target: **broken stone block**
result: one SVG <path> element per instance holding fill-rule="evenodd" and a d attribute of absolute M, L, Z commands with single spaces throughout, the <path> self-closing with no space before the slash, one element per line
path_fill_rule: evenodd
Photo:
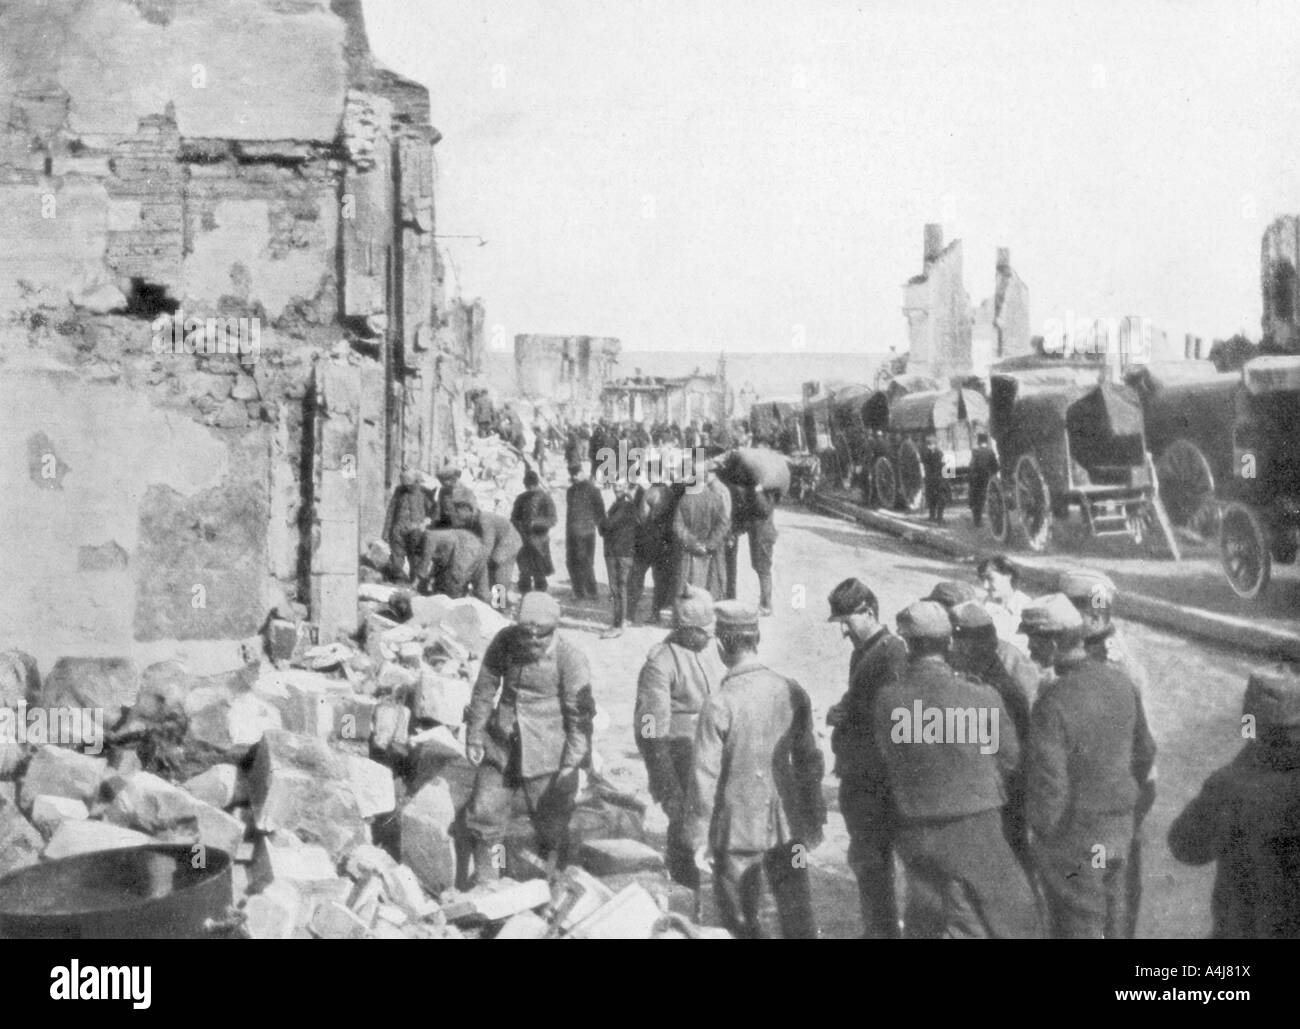
<path fill-rule="evenodd" d="M 348 907 L 354 912 L 368 925 L 372 924 L 380 906 L 387 900 L 381 877 L 377 874 L 372 874 L 357 883 L 348 900 Z"/>
<path fill-rule="evenodd" d="M 124 777 L 114 777 L 109 786 L 114 792 L 112 801 L 105 813 L 106 819 L 117 825 L 138 829 L 149 834 L 155 834 L 174 829 L 185 823 L 193 824 L 200 802 L 186 791 L 150 773 L 141 771 Z"/>
<path fill-rule="evenodd" d="M 582 843 L 579 855 L 580 864 L 593 875 L 600 876 L 662 870 L 665 866 L 664 858 L 657 850 L 639 841 L 628 839 L 589 839 Z"/>
<path fill-rule="evenodd" d="M 369 583 L 360 585 L 358 589 L 358 599 L 363 600 L 369 600 L 384 604 L 390 603 L 394 595 L 400 591 L 399 587 L 389 584 Z M 390 559 L 391 554 L 387 546 L 380 541 L 372 541 L 367 550 L 367 557 L 378 556 L 380 560 L 375 567 L 386 567 Z M 380 545 L 380 549 L 374 550 L 376 543 Z"/>
<path fill-rule="evenodd" d="M 448 783 L 435 779 L 426 784 L 404 806 L 399 817 L 400 859 L 415 872 L 421 885 L 431 893 L 437 894 L 456 883 L 456 856 L 451 831 L 456 812 Z"/>
<path fill-rule="evenodd" d="M 207 744 L 224 753 L 235 755 L 240 754 L 257 745 L 267 731 L 282 729 L 283 722 L 280 712 L 275 706 L 252 692 L 245 692 L 231 698 L 221 697 L 191 716 L 188 732 L 189 737 L 195 741 Z"/>
<path fill-rule="evenodd" d="M 662 911 L 652 895 L 638 884 L 631 884 L 623 889 L 592 915 L 572 927 L 568 934 L 570 938 L 594 940 L 635 939 L 648 939 L 652 937 L 655 926 L 663 916 Z"/>
<path fill-rule="evenodd" d="M 377 920 L 367 934 L 366 939 L 373 939 L 404 940 L 412 938 L 403 929 L 384 920 Z"/>
<path fill-rule="evenodd" d="M 258 830 L 266 832 L 283 829 L 295 832 L 304 839 L 319 843 L 336 858 L 357 842 L 367 842 L 367 832 L 349 781 L 347 762 L 319 739 L 278 729 L 267 731 L 256 750 L 249 778 L 249 791 Z"/>
<path fill-rule="evenodd" d="M 37 797 L 43 795 L 61 796 L 83 801 L 88 804 L 94 800 L 108 769 L 108 763 L 104 758 L 94 757 L 52 745 L 45 745 L 40 748 L 29 764 L 22 786 L 23 807 L 29 809 Z"/>
<path fill-rule="evenodd" d="M 46 843 L 41 834 L 22 814 L 17 807 L 7 803 L 0 803 L 0 876 L 36 863 Z"/>
<path fill-rule="evenodd" d="M 429 760 L 440 761 L 454 760 L 463 756 L 465 751 L 465 745 L 456 733 L 445 725 L 439 725 L 410 736 L 409 745 L 413 751 L 418 749 L 422 756 L 426 754 Z"/>
<path fill-rule="evenodd" d="M 400 907 L 392 904 L 382 903 L 377 906 L 376 917 L 399 927 L 408 923 L 410 918 L 406 911 Z"/>
<path fill-rule="evenodd" d="M 300 677 L 286 681 L 289 695 L 288 705 L 283 712 L 285 729 L 292 732 L 302 733 L 321 739 L 328 739 L 334 731 L 333 710 L 329 690 L 324 683 Z"/>
<path fill-rule="evenodd" d="M 549 884 L 543 879 L 534 879 L 523 882 L 514 882 L 503 879 L 490 884 L 488 888 L 478 887 L 466 897 L 471 900 L 476 914 L 488 921 L 501 921 L 521 912 L 549 905 L 552 898 Z"/>
<path fill-rule="evenodd" d="M 571 866 L 565 870 L 554 900 L 557 924 L 561 931 L 566 931 L 596 912 L 613 898 L 615 891 L 610 888 L 580 867 Z"/>
<path fill-rule="evenodd" d="M 207 418 L 208 423 L 218 428 L 231 429 L 246 428 L 249 420 L 247 408 L 244 403 L 232 398 L 226 400 L 219 405 L 214 413 Z"/>
<path fill-rule="evenodd" d="M 412 715 L 417 719 L 430 720 L 454 727 L 463 723 L 465 709 L 470 701 L 472 686 L 467 681 L 442 675 L 425 665 L 421 670 L 419 680 L 411 694 Z"/>
<path fill-rule="evenodd" d="M 439 621 L 438 630 L 452 634 L 476 655 L 481 655 L 498 632 L 510 624 L 509 620 L 489 605 L 473 597 L 463 597 L 451 602 L 450 609 Z"/>
<path fill-rule="evenodd" d="M 298 925 L 298 913 L 303 900 L 291 882 L 281 880 L 270 883 L 260 892 L 249 897 L 245 906 L 245 931 L 251 939 L 293 939 Z"/>
<path fill-rule="evenodd" d="M 216 808 L 225 809 L 245 799 L 237 767 L 232 764 L 224 763 L 212 766 L 202 773 L 187 780 L 183 785 L 190 794 L 199 800 Z"/>
<path fill-rule="evenodd" d="M 257 840 L 249 881 L 259 888 L 277 880 L 291 883 L 300 890 L 317 884 L 331 882 L 338 878 L 334 861 L 322 846 L 304 843 L 290 833 L 276 832 Z"/>
<path fill-rule="evenodd" d="M 44 851 L 44 857 L 49 860 L 102 851 L 147 845 L 154 842 L 152 838 L 140 832 L 106 822 L 83 820 L 63 821 L 55 831 Z"/>
<path fill-rule="evenodd" d="M 500 930 L 493 939 L 502 939 L 536 940 L 545 938 L 551 929 L 547 921 L 532 911 L 524 911 L 512 916 L 504 922 Z"/>
<path fill-rule="evenodd" d="M 80 658 L 66 657 L 58 660 L 43 684 L 40 703 L 47 708 L 78 708 L 102 711 L 103 728 L 114 728 L 136 703 L 140 688 L 140 677 L 133 662 L 125 658 Z"/>
<path fill-rule="evenodd" d="M 450 598 L 442 595 L 423 596 L 419 595 L 411 595 L 408 602 L 411 620 L 421 626 L 430 627 L 436 626 L 450 610 L 452 602 Z"/>
<path fill-rule="evenodd" d="M 377 677 L 377 685 L 381 691 L 387 691 L 397 694 L 415 687 L 419 681 L 419 672 L 393 661 L 383 663 Z"/>
<path fill-rule="evenodd" d="M 381 701 L 374 710 L 375 721 L 374 730 L 371 737 L 371 743 L 376 749 L 404 753 L 407 749 L 410 732 L 410 711 L 405 705 L 390 701 Z"/>
<path fill-rule="evenodd" d="M 89 818 L 89 810 L 81 800 L 57 796 L 43 795 L 35 798 L 31 811 L 31 821 L 45 838 L 51 837 L 61 823 L 70 820 L 83 820 Z"/>
<path fill-rule="evenodd" d="M 379 875 L 396 867 L 398 863 L 388 852 L 372 844 L 362 844 L 352 849 L 347 856 L 345 867 L 348 875 L 359 881 L 374 875 Z"/>
<path fill-rule="evenodd" d="M 386 661 L 395 660 L 396 654 L 392 648 L 385 646 L 383 638 L 385 633 L 398 627 L 399 623 L 376 613 L 372 613 L 366 617 L 365 631 L 366 653 L 378 667 Z"/>
<path fill-rule="evenodd" d="M 289 661 L 297 650 L 299 628 L 297 624 L 280 619 L 269 619 L 265 633 L 267 653 L 273 662 Z"/>
<path fill-rule="evenodd" d="M 336 710 L 336 737 L 343 740 L 369 740 L 374 730 L 375 720 L 375 712 L 379 702 L 374 697 L 360 696 L 354 694 L 341 702 Z"/>
<path fill-rule="evenodd" d="M 396 797 L 393 774 L 388 768 L 366 758 L 348 754 L 346 758 L 350 783 L 362 818 L 368 818 L 392 811 L 396 808 Z"/>
<path fill-rule="evenodd" d="M 234 384 L 230 395 L 235 400 L 243 402 L 256 401 L 261 398 L 260 391 L 254 379 L 247 375 L 237 375 L 234 380 Z"/>
<path fill-rule="evenodd" d="M 242 820 L 220 809 L 199 801 L 195 813 L 195 841 L 205 847 L 225 852 L 233 856 L 239 853 L 244 841 L 246 826 Z"/>
<path fill-rule="evenodd" d="M 309 923 L 310 932 L 319 939 L 363 939 L 370 926 L 346 906 L 335 901 L 326 900 L 317 905 Z"/>
<path fill-rule="evenodd" d="M 19 650 L 10 650 L 0 654 L 0 707 L 15 709 L 24 703 L 34 704 L 39 702 L 41 686 L 37 663 L 33 657 Z"/>
<path fill-rule="evenodd" d="M 403 863 L 381 873 L 385 889 L 391 901 L 417 920 L 436 914 L 439 910 L 438 904 L 425 895 L 415 872 Z"/>

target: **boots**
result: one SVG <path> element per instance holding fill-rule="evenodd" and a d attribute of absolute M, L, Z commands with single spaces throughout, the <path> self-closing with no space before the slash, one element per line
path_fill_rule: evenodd
<path fill-rule="evenodd" d="M 759 573 L 760 596 L 759 611 L 760 616 L 770 616 L 772 612 L 772 577 L 770 573 Z"/>

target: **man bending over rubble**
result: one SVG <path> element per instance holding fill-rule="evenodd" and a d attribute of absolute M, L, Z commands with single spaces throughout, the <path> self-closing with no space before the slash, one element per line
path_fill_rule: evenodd
<path fill-rule="evenodd" d="M 478 771 L 464 821 L 472 841 L 478 882 L 499 878 L 514 791 L 522 788 L 541 856 L 563 866 L 567 858 L 568 828 L 578 789 L 578 771 L 589 755 L 592 712 L 590 668 L 584 655 L 556 632 L 561 613 L 557 602 L 547 594 L 531 591 L 521 601 L 517 624 L 502 629 L 486 649 L 468 709 L 466 755 Z M 500 687 L 502 697 L 494 709 L 493 701 Z"/>

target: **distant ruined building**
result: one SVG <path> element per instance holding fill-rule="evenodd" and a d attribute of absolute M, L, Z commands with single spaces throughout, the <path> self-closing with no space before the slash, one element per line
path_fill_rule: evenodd
<path fill-rule="evenodd" d="M 962 244 L 958 239 L 944 247 L 942 225 L 926 224 L 924 232 L 923 272 L 905 283 L 903 311 L 908 323 L 909 345 L 907 371 L 942 380 L 959 375 L 982 372 L 994 361 L 1032 353 L 1028 288 L 1011 266 L 1009 248 L 999 248 L 993 294 L 974 310 L 963 283 Z"/>
<path fill-rule="evenodd" d="M 430 470 L 453 444 L 462 381 L 481 351 L 482 307 L 446 309 L 435 239 L 435 143 L 427 89 L 378 65 L 370 54 L 360 0 L 53 0 L 0 5 L 0 387 L 0 468 L 7 486 L 0 516 L 4 547 L 0 640 L 47 660 L 60 655 L 184 658 L 195 672 L 233 668 L 245 643 L 286 595 L 307 603 L 324 641 L 357 628 L 358 555 L 362 541 L 380 533 L 387 492 L 404 464 Z M 238 325 L 244 352 L 229 353 L 224 326 Z"/>
<path fill-rule="evenodd" d="M 1300 267 L 1300 215 L 1279 216 L 1264 232 L 1261 244 L 1262 332 L 1271 349 L 1292 352 L 1300 351 L 1300 276 L 1297 272 Z"/>
<path fill-rule="evenodd" d="M 519 334 L 514 339 L 517 390 L 522 398 L 533 401 L 545 401 L 569 416 L 579 418 L 600 413 L 602 388 L 613 379 L 621 349 L 620 340 L 611 337 L 567 336 L 535 334 Z"/>

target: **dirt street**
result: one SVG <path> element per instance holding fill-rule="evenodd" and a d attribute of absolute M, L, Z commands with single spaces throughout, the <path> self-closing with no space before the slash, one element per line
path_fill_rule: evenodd
<path fill-rule="evenodd" d="M 1239 715 L 1245 679 L 1254 661 L 1128 622 L 1121 628 L 1126 639 L 1144 662 L 1151 681 L 1145 704 L 1158 746 L 1159 797 L 1146 825 L 1145 888 L 1139 935 L 1156 938 L 1205 936 L 1209 930 L 1209 901 L 1213 867 L 1191 868 L 1174 862 L 1164 841 L 1170 823 L 1212 770 L 1229 760 L 1240 746 Z M 915 551 L 901 541 L 788 504 L 778 509 L 774 616 L 762 622 L 761 659 L 775 670 L 798 680 L 810 694 L 830 769 L 829 732 L 825 727 L 825 713 L 845 689 L 849 648 L 837 625 L 827 624 L 826 596 L 837 582 L 850 575 L 860 576 L 877 592 L 888 624 L 902 607 L 926 593 L 942 578 L 974 579 L 974 570 Z M 553 546 L 558 572 L 553 591 L 565 609 L 564 631 L 590 657 L 599 709 L 596 744 L 609 778 L 647 798 L 645 769 L 634 744 L 632 716 L 636 677 L 646 651 L 668 631 L 658 626 L 631 628 L 614 641 L 597 638 L 610 619 L 607 604 L 574 606 L 563 569 L 563 494 L 556 491 L 562 519 Z M 852 937 L 859 933 L 855 882 L 845 863 L 848 838 L 837 805 L 837 781 L 827 773 L 825 790 L 830 816 L 825 842 L 813 854 L 813 887 L 822 937 Z M 757 603 L 757 580 L 748 566 L 747 543 L 742 539 L 740 599 Z M 665 822 L 653 806 L 646 827 L 661 834 Z M 597 555 L 598 574 L 604 588 L 603 560 Z"/>

